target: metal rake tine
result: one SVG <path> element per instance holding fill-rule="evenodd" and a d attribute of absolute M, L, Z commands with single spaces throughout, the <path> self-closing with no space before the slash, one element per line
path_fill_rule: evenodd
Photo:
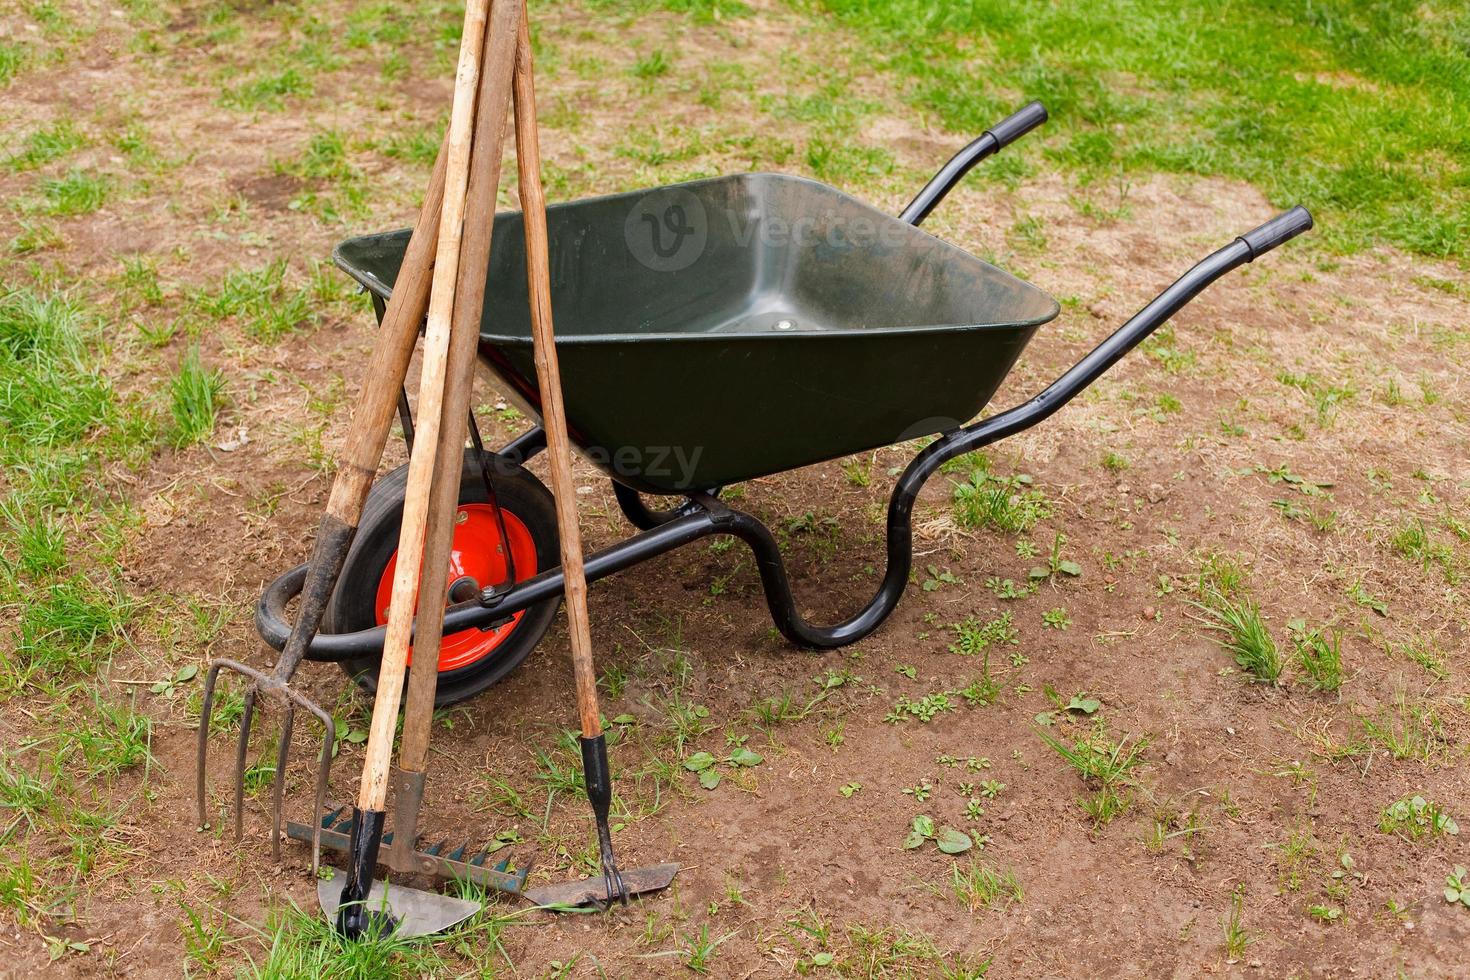
<path fill-rule="evenodd" d="M 238 842 L 243 837 L 243 814 L 246 767 L 249 738 L 252 725 L 256 698 L 256 691 L 253 684 L 245 694 L 241 723 L 241 731 L 236 752 L 234 813 L 235 821 L 235 838 Z"/>
<path fill-rule="evenodd" d="M 280 731 L 273 785 L 272 850 L 272 859 L 280 862 L 280 846 L 285 776 L 294 721 L 295 705 L 288 702 Z"/>
<path fill-rule="evenodd" d="M 206 772 L 209 734 L 214 702 L 215 687 L 222 664 L 212 663 L 208 670 L 204 686 L 196 759 L 196 784 L 197 824 L 201 830 L 206 824 Z"/>
<path fill-rule="evenodd" d="M 321 836 L 323 828 L 320 816 L 326 807 L 326 796 L 332 759 L 336 741 L 334 718 L 319 706 L 288 687 L 283 687 L 284 691 L 291 701 L 304 708 L 323 724 L 324 733 L 314 797 L 312 855 L 312 876 L 317 874 L 320 864 Z"/>

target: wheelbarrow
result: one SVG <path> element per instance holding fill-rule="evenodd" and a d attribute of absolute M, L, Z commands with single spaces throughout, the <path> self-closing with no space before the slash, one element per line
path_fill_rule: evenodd
<path fill-rule="evenodd" d="M 1033 103 L 963 149 L 896 218 L 813 180 L 776 174 L 741 174 L 562 204 L 548 209 L 554 310 L 569 432 L 582 453 L 611 479 L 616 500 L 637 533 L 588 557 L 585 578 L 592 583 L 711 535 L 733 535 L 752 548 L 771 616 L 780 632 L 798 647 L 837 648 L 868 636 L 890 616 L 910 579 L 913 505 L 926 482 L 949 460 L 1036 425 L 1068 403 L 1215 280 L 1312 227 L 1311 215 L 1299 206 L 1234 239 L 1195 265 L 1043 391 L 1020 405 L 974 422 L 1038 329 L 1058 314 L 1058 303 L 1043 291 L 919 229 L 923 220 L 977 162 L 1046 120 L 1040 103 Z M 463 470 L 438 688 L 439 704 L 450 704 L 480 693 L 523 663 L 553 620 L 563 591 L 551 494 L 523 465 L 546 445 L 538 426 L 493 452 L 485 450 L 475 425 Z M 887 510 L 887 567 L 874 596 L 851 617 L 834 625 L 813 625 L 800 614 L 774 534 L 760 520 L 720 499 L 722 489 L 738 482 L 930 436 L 897 480 Z M 324 623 L 305 656 L 338 664 L 370 690 L 382 648 L 406 476 L 401 468 L 376 483 Z M 497 215 L 479 346 L 481 356 L 523 410 L 539 419 L 520 214 Z M 337 264 L 371 293 L 380 320 L 408 240 L 407 230 L 345 240 L 333 253 Z M 282 649 L 290 631 L 286 605 L 303 587 L 305 564 L 270 582 L 258 602 L 255 625 L 268 644 Z M 290 837 L 345 847 L 330 812 L 315 824 L 289 824 Z M 405 397 L 399 408 L 405 439 L 414 437 Z M 487 883 L 514 891 L 520 882 L 501 877 Z"/>

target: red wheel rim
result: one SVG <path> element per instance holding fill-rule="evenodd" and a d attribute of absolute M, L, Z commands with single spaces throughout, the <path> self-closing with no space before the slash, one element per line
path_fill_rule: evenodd
<path fill-rule="evenodd" d="M 458 508 L 447 580 L 450 584 L 468 575 L 483 587 L 503 582 L 508 574 L 494 508 L 487 504 L 465 504 Z M 510 622 L 490 631 L 471 629 L 443 637 L 438 668 L 441 673 L 467 667 L 489 657 L 516 629 L 525 611 L 514 614 Z M 511 547 L 517 582 L 533 576 L 538 572 L 535 542 L 523 522 L 503 508 L 501 512 Z M 383 570 L 375 601 L 376 623 L 386 624 L 397 557 L 396 548 Z"/>

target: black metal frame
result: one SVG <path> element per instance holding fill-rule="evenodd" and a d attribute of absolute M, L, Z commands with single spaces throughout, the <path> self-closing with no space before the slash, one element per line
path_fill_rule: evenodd
<path fill-rule="evenodd" d="M 615 495 L 625 515 L 640 533 L 587 557 L 584 567 L 589 584 L 705 537 L 725 533 L 742 539 L 754 552 L 768 607 L 777 628 L 793 643 L 812 648 L 833 648 L 856 642 L 874 631 L 897 606 L 912 569 L 912 509 L 921 489 L 946 461 L 1041 423 L 1097 380 L 1101 375 L 1218 278 L 1311 227 L 1311 216 L 1299 206 L 1242 236 L 1198 263 L 1043 391 L 1018 406 L 943 435 L 915 456 L 896 483 L 887 514 L 887 568 L 874 597 L 853 616 L 833 626 L 815 626 L 800 616 L 774 535 L 759 519 L 722 503 L 715 491 L 688 495 L 676 508 L 660 511 L 650 510 L 637 492 L 614 482 Z M 444 633 L 496 626 L 517 612 L 563 594 L 565 578 L 557 567 L 510 586 L 486 589 L 476 599 L 447 608 Z M 260 597 L 255 625 L 266 642 L 280 650 L 290 631 L 285 604 L 300 591 L 307 566 L 302 564 L 271 583 Z M 384 627 L 347 634 L 318 634 L 306 654 L 314 661 L 335 661 L 360 657 L 382 651 Z M 973 164 L 962 156 L 993 153 L 1000 142 L 988 133 L 957 157 L 910 208 L 916 224 Z M 520 464 L 545 447 L 545 433 L 537 427 L 518 437 L 491 458 Z"/>

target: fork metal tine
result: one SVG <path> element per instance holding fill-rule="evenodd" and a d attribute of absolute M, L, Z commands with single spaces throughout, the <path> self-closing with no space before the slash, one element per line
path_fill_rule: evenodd
<path fill-rule="evenodd" d="M 241 721 L 241 733 L 237 744 L 235 774 L 234 818 L 235 824 L 235 841 L 239 841 L 243 834 L 243 816 L 246 764 L 255 703 L 255 689 L 253 685 L 246 693 Z"/>
<path fill-rule="evenodd" d="M 272 856 L 274 861 L 280 862 L 280 845 L 285 777 L 294 722 L 295 705 L 288 703 L 281 726 L 278 744 L 275 770 L 273 780 L 272 832 Z"/>
<path fill-rule="evenodd" d="M 314 875 L 320 866 L 321 835 L 347 807 L 336 808 L 324 818 L 331 763 L 336 742 L 336 726 L 331 714 L 290 686 L 279 666 L 270 674 L 228 658 L 218 658 L 210 663 L 206 677 L 198 738 L 196 765 L 197 812 L 201 828 L 206 824 L 208 739 L 220 671 L 229 669 L 252 681 L 245 694 L 241 720 L 241 733 L 236 748 L 234 799 L 235 803 L 235 836 L 238 841 L 243 835 L 244 786 L 250 734 L 257 704 L 267 694 L 284 703 L 285 713 L 278 739 L 276 760 L 273 775 L 272 853 L 276 861 L 280 859 L 281 830 L 284 817 L 284 786 L 296 709 L 304 709 L 323 725 L 323 737 L 315 789 L 312 828 L 312 869 Z"/>

